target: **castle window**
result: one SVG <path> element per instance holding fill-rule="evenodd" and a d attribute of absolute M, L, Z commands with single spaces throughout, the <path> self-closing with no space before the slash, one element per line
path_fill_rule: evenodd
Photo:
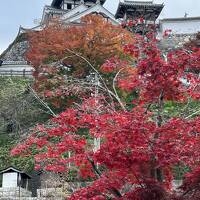
<path fill-rule="evenodd" d="M 68 3 L 67 4 L 67 8 L 68 10 L 72 9 L 72 4 Z"/>

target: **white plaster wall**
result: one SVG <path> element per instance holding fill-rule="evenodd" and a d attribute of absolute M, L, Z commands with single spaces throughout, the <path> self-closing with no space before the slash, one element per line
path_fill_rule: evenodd
<path fill-rule="evenodd" d="M 10 70 L 17 71 L 23 71 L 24 70 L 29 71 L 33 71 L 33 68 L 32 67 L 28 65 L 23 65 L 25 66 L 21 65 L 17 66 L 13 65 L 4 65 L 0 67 L 0 71 L 12 71 Z"/>
<path fill-rule="evenodd" d="M 3 175 L 2 186 L 3 188 L 6 187 L 10 187 L 8 188 L 13 187 L 17 187 L 17 173 L 16 172 L 13 172 L 9 173 L 4 173 Z"/>
<path fill-rule="evenodd" d="M 81 18 L 82 17 L 95 12 L 98 13 L 104 14 L 108 17 L 109 17 L 112 24 L 115 25 L 119 25 L 119 22 L 115 19 L 113 15 L 102 6 L 98 4 L 96 4 L 96 5 L 84 11 L 83 12 L 76 15 L 72 16 L 69 18 L 63 21 L 68 23 L 73 22 L 80 22 Z"/>
<path fill-rule="evenodd" d="M 69 11 L 61 17 L 63 18 L 61 19 L 66 19 L 78 13 L 80 13 L 88 9 L 85 5 L 84 6 L 83 4 L 75 8 L 70 11 Z"/>
<path fill-rule="evenodd" d="M 0 76 L 11 76 L 9 75 L 18 76 L 31 76 L 33 71 L 35 70 L 30 66 L 28 65 L 17 65 L 19 66 L 13 65 L 3 65 L 1 66 L 0 67 Z M 25 75 L 24 73 L 25 71 Z"/>
<path fill-rule="evenodd" d="M 196 33 L 200 31 L 200 20 L 193 20 L 187 21 L 187 20 L 185 21 L 165 22 L 161 22 L 162 32 L 166 31 L 164 30 L 170 30 L 168 29 L 172 30 L 172 33 L 175 34 L 192 34 Z"/>

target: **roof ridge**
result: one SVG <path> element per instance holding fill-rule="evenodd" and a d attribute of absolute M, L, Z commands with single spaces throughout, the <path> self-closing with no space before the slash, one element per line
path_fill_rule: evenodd
<path fill-rule="evenodd" d="M 102 5 L 100 4 L 94 4 L 94 5 L 88 8 L 88 9 L 83 11 L 79 13 L 75 13 L 77 14 L 71 16 L 68 18 L 63 20 L 63 21 L 67 21 L 73 18 L 73 17 L 77 17 L 76 16 L 84 14 L 84 13 L 89 11 L 90 13 L 90 10 L 94 9 L 96 6 L 98 8 L 99 7 L 105 11 L 111 16 L 114 18 L 109 17 L 111 18 L 110 19 L 114 21 L 114 22 L 118 24 L 119 22 L 118 23 L 117 19 L 115 19 L 114 15 Z"/>
<path fill-rule="evenodd" d="M 164 18 L 159 20 L 162 21 L 170 21 L 183 20 L 192 20 L 193 18 L 193 20 L 197 19 L 200 20 L 200 16 L 193 16 L 189 17 L 184 17 L 170 18 Z"/>
<path fill-rule="evenodd" d="M 32 177 L 27 173 L 26 172 L 19 169 L 11 165 L 11 166 L 8 167 L 3 169 L 3 170 L 0 171 L 0 175 L 1 174 L 10 170 L 12 170 L 22 174 L 26 174 L 30 179 Z"/>
<path fill-rule="evenodd" d="M 153 3 L 153 1 L 147 1 L 133 0 L 124 0 L 124 2 L 129 2 L 127 3 L 131 2 L 129 3 L 133 2 L 146 3 Z"/>
<path fill-rule="evenodd" d="M 127 5 L 127 6 L 131 5 L 129 6 L 134 5 L 143 5 L 146 6 L 144 5 L 153 6 L 160 6 L 164 4 L 162 3 L 163 4 L 159 3 L 161 4 L 155 3 L 152 1 L 129 1 L 125 0 L 124 2 L 120 2 L 119 5 L 121 4 L 122 5 Z"/>

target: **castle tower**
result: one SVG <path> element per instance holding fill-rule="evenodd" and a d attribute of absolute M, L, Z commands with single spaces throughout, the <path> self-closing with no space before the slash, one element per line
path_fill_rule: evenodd
<path fill-rule="evenodd" d="M 153 23 L 157 19 L 161 12 L 164 6 L 163 4 L 156 4 L 152 2 L 154 1 L 136 1 L 124 0 L 124 2 L 120 2 L 115 16 L 118 19 L 122 19 L 125 21 L 129 20 L 127 19 L 133 20 L 141 17 L 145 20 L 152 21 Z"/>
<path fill-rule="evenodd" d="M 72 10 L 76 10 L 76 14 L 77 12 L 81 12 L 84 10 L 80 9 L 81 4 L 83 8 L 83 4 L 85 8 L 86 9 L 99 3 L 102 5 L 104 4 L 106 0 L 53 0 L 51 4 L 51 6 L 45 6 L 44 9 L 41 23 L 44 24 L 48 23 L 50 19 L 54 18 L 61 17 L 66 13 Z M 77 8 L 78 6 L 79 8 Z"/>

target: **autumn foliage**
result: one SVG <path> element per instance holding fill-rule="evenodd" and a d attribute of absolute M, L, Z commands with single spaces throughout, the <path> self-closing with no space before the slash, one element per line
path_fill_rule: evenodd
<path fill-rule="evenodd" d="M 112 91 L 105 87 L 107 93 L 100 93 L 99 95 L 82 98 L 82 103 L 73 106 L 52 119 L 51 126 L 39 125 L 33 134 L 23 143 L 11 151 L 13 155 L 29 155 L 32 148 L 37 150 L 35 157 L 36 167 L 67 175 L 72 170 L 76 171 L 76 177 L 91 181 L 90 185 L 73 193 L 69 199 L 76 200 L 92 199 L 97 200 L 111 199 L 150 200 L 191 200 L 200 198 L 198 186 L 200 182 L 199 174 L 200 160 L 200 118 L 198 112 L 188 114 L 182 113 L 176 116 L 169 115 L 165 109 L 165 105 L 170 102 L 176 102 L 187 106 L 189 101 L 198 102 L 200 97 L 199 82 L 199 76 L 191 70 L 200 66 L 199 61 L 195 58 L 200 55 L 198 49 L 191 51 L 180 49 L 167 53 L 158 48 L 158 42 L 154 34 L 150 32 L 142 36 L 136 34 L 134 42 L 128 44 L 122 42 L 124 48 L 116 48 L 113 52 L 117 56 L 123 52 L 128 60 L 113 57 L 112 51 L 110 53 L 110 59 L 106 56 L 101 59 L 107 59 L 99 69 L 108 74 L 115 74 Z M 38 59 L 34 59 L 34 49 L 41 57 L 41 62 L 48 57 L 60 59 L 66 55 L 57 49 L 53 54 L 53 45 L 60 41 L 60 46 L 66 42 L 62 37 L 55 38 L 52 34 L 50 44 L 51 52 L 41 47 L 35 50 L 32 45 L 32 60 L 38 63 Z M 173 170 L 175 166 L 187 167 L 191 173 L 186 174 L 183 185 L 178 192 L 173 191 L 172 182 L 175 177 Z M 120 101 L 119 90 L 136 93 L 132 101 L 132 108 L 128 107 L 125 102 Z M 101 142 L 100 148 L 95 150 L 93 142 L 94 138 L 99 138 Z M 100 86 L 104 87 L 105 83 L 99 74 Z M 101 27 L 93 27 L 93 32 L 100 31 Z M 96 52 L 94 57 L 101 58 L 101 53 Z M 89 58 L 87 53 L 82 56 Z M 130 65 L 130 55 L 133 59 Z M 88 45 L 85 52 L 89 52 Z M 98 51 L 93 46 L 92 49 Z M 95 61 L 91 63 L 95 66 Z"/>
<path fill-rule="evenodd" d="M 106 20 L 102 16 L 92 15 L 83 17 L 80 24 L 65 26 L 57 21 L 44 28 L 42 31 L 34 32 L 29 32 L 29 38 L 30 48 L 27 54 L 27 58 L 33 66 L 35 71 L 34 74 L 35 80 L 34 88 L 40 96 L 51 102 L 53 107 L 63 107 L 66 103 L 70 104 L 70 102 L 77 94 L 82 95 L 86 95 L 87 92 L 82 87 L 81 91 L 78 87 L 72 85 L 69 87 L 69 82 L 66 81 L 65 77 L 70 76 L 74 78 L 84 78 L 90 74 L 92 68 L 88 65 L 88 61 L 98 70 L 103 63 L 108 59 L 112 57 L 122 58 L 122 57 L 126 56 L 123 51 L 123 46 L 135 40 L 132 34 L 120 26 L 115 26 Z M 83 56 L 87 61 L 82 59 Z"/>

